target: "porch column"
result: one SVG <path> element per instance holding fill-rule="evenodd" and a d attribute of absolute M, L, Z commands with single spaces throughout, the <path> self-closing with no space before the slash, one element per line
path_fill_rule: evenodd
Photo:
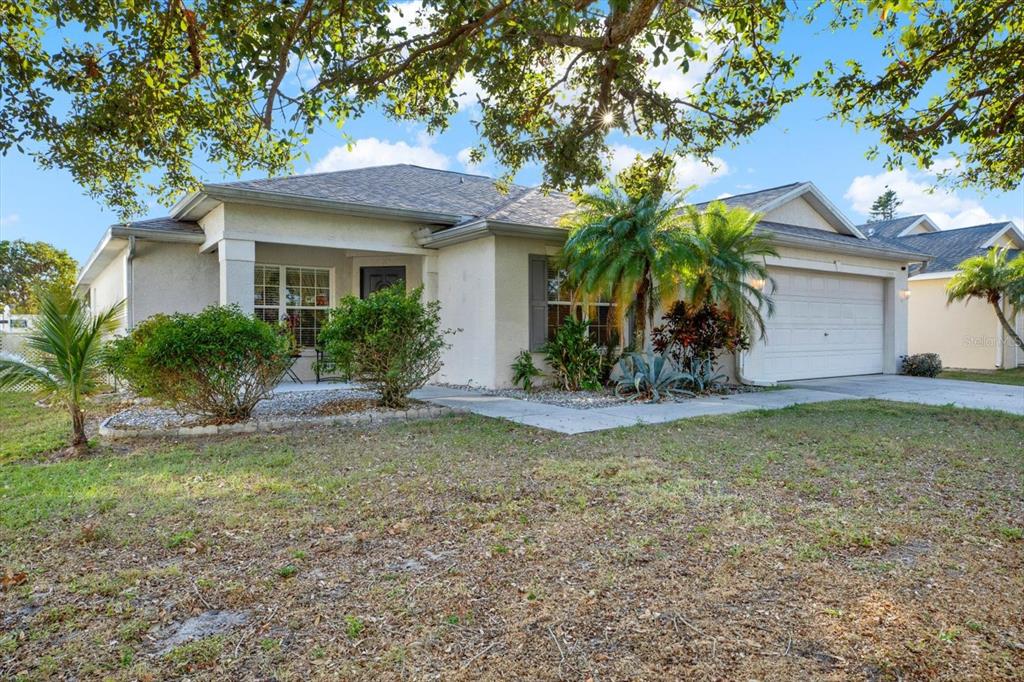
<path fill-rule="evenodd" d="M 247 240 L 223 239 L 218 242 L 219 276 L 220 280 L 219 289 L 221 305 L 235 304 L 245 313 L 251 316 L 254 312 L 254 286 L 255 242 Z"/>
<path fill-rule="evenodd" d="M 434 255 L 423 256 L 422 280 L 424 291 L 424 297 L 426 301 L 434 301 L 438 300 L 438 257 Z"/>

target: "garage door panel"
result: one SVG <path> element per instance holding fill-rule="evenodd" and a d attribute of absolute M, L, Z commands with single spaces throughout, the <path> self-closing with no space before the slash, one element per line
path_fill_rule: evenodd
<path fill-rule="evenodd" d="M 756 357 L 762 380 L 779 380 L 877 373 L 884 371 L 884 282 L 881 278 L 860 277 L 828 273 L 809 273 L 774 268 L 772 274 L 776 284 L 772 293 L 777 313 L 767 321 L 766 339 L 750 352 Z"/>

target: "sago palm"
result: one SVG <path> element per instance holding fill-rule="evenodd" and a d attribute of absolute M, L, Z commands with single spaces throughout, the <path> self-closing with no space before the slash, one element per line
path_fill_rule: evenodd
<path fill-rule="evenodd" d="M 577 197 L 577 210 L 566 219 L 570 233 L 564 248 L 564 259 L 570 282 L 587 296 L 609 296 L 616 307 L 617 320 L 620 324 L 627 313 L 633 313 L 633 347 L 643 348 L 647 324 L 652 323 L 658 304 L 666 305 L 678 297 L 682 270 L 691 258 L 689 243 L 683 230 L 683 200 L 681 194 L 667 194 L 658 199 L 651 195 L 633 199 L 614 183 L 605 183 L 595 191 Z"/>
<path fill-rule="evenodd" d="M 72 445 L 77 449 L 86 445 L 84 399 L 97 389 L 102 359 L 104 336 L 116 329 L 123 302 L 94 317 L 83 302 L 66 291 L 53 290 L 44 292 L 39 297 L 40 310 L 35 329 L 29 336 L 26 343 L 27 347 L 37 352 L 41 358 L 38 366 L 7 358 L 0 358 L 0 389 L 8 389 L 30 385 L 68 410 L 72 424 Z"/>
<path fill-rule="evenodd" d="M 686 269 L 685 283 L 687 301 L 696 308 L 709 304 L 729 312 L 749 332 L 763 337 L 765 328 L 765 316 L 774 314 L 774 304 L 764 290 L 771 280 L 766 263 L 766 256 L 779 256 L 770 237 L 754 231 L 760 216 L 740 207 L 728 208 L 721 202 L 712 202 L 704 211 L 689 206 L 686 211 L 694 260 Z"/>
<path fill-rule="evenodd" d="M 947 284 L 946 290 L 948 303 L 976 298 L 987 301 L 993 308 L 1002 327 L 1009 337 L 1013 339 L 1017 346 L 1024 350 L 1024 342 L 1007 319 L 1003 309 L 1006 303 L 1018 310 L 1024 307 L 1024 257 L 1018 255 L 1011 260 L 1007 248 L 993 247 L 986 254 L 968 258 L 956 266 L 956 272 Z"/>

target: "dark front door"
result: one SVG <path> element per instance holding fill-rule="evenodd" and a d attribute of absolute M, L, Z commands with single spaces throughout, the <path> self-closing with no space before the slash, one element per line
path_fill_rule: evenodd
<path fill-rule="evenodd" d="M 404 266 L 397 266 L 393 267 L 363 267 L 359 270 L 361 271 L 360 297 L 365 298 L 379 290 L 390 286 L 400 281 L 404 282 L 406 278 Z"/>

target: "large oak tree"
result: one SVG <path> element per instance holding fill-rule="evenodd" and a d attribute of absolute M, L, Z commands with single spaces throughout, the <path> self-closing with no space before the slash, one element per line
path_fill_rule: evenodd
<path fill-rule="evenodd" d="M 547 183 L 564 188 L 593 183 L 605 173 L 605 136 L 613 130 L 663 141 L 669 152 L 705 158 L 763 126 L 810 84 L 794 79 L 798 57 L 778 47 L 782 28 L 802 8 L 780 0 L 418 0 L 399 5 L 379 0 L 21 0 L 0 3 L 0 150 L 23 149 L 43 166 L 68 169 L 79 184 L 126 214 L 141 211 L 146 192 L 165 200 L 197 184 L 196 160 L 209 160 L 234 174 L 255 168 L 274 175 L 290 168 L 308 135 L 323 124 L 341 124 L 375 106 L 394 119 L 420 121 L 432 131 L 443 129 L 466 97 L 475 97 L 481 146 L 512 173 L 531 161 L 542 165 Z M 840 116 L 854 118 L 871 100 L 860 92 L 866 88 L 887 102 L 906 93 L 887 81 L 878 86 L 840 72 L 823 73 L 817 84 L 838 100 Z M 963 11 L 970 28 L 937 26 L 926 35 L 970 35 L 987 44 L 1019 40 L 1019 7 L 1012 3 L 995 9 L 1013 21 Z M 1019 134 L 1019 105 L 1002 85 L 976 105 L 995 108 L 988 148 Z M 982 170 L 968 177 L 1004 189 L 1021 170 L 1019 155 L 1008 151 L 990 165 L 985 154 L 968 155 L 965 162 Z M 914 11 L 913 0 L 871 1 L 869 9 L 894 35 L 932 14 Z M 1005 52 L 991 55 L 1000 79 L 1010 80 L 1020 60 Z M 949 64 L 942 39 L 931 37 L 920 48 Z M 949 138 L 921 135 L 917 156 L 928 161 L 927 146 Z M 852 21 L 845 0 L 837 0 L 839 22 Z M 892 116 L 862 119 L 868 125 L 893 126 Z M 907 82 L 930 76 L 925 64 L 908 75 Z M 938 115 L 938 130 L 951 120 Z"/>

